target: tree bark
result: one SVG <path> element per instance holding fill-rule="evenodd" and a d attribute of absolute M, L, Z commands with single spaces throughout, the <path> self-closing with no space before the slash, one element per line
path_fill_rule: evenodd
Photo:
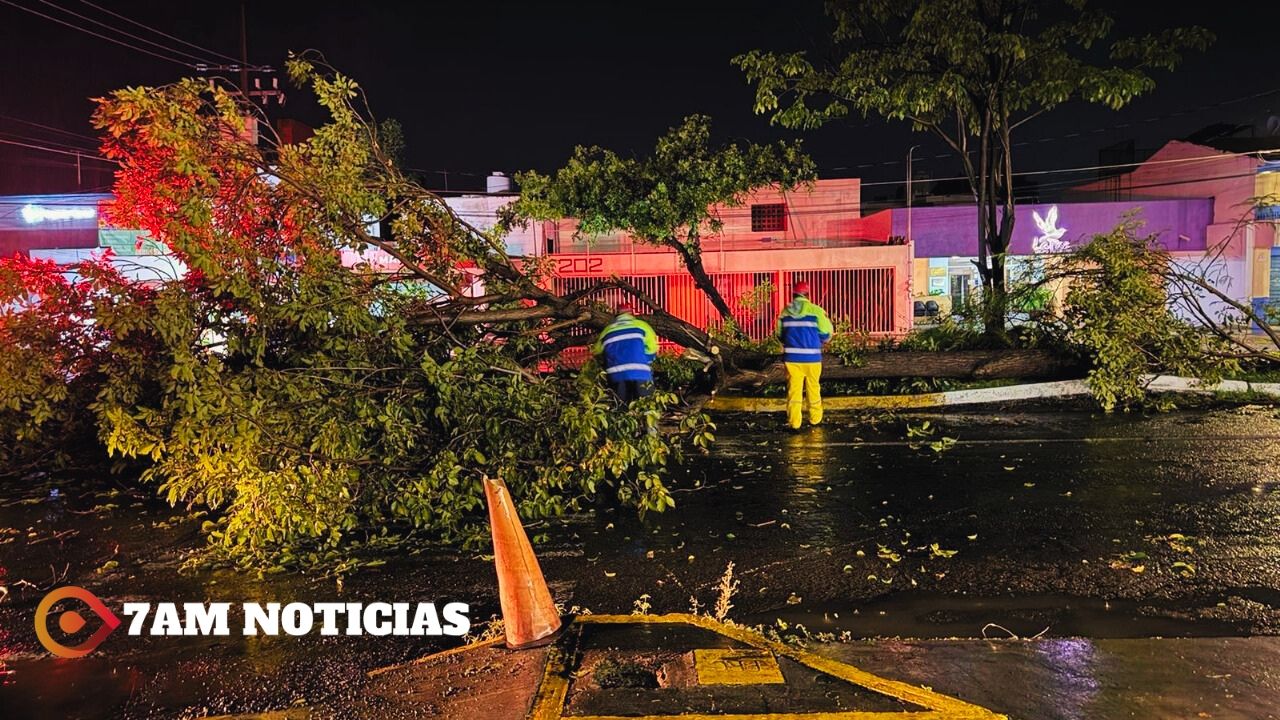
<path fill-rule="evenodd" d="M 677 238 L 667 238 L 664 243 L 673 248 L 679 253 L 696 286 L 703 291 L 725 321 L 733 321 L 732 311 L 709 275 L 706 271 L 702 261 L 701 247 L 694 249 L 688 247 Z"/>
<path fill-rule="evenodd" d="M 942 352 L 915 351 L 881 352 L 867 356 L 864 363 L 857 366 L 844 365 L 838 358 L 826 357 L 823 364 L 823 379 L 857 379 L 917 377 L 967 379 L 1044 378 L 1059 377 L 1076 368 L 1072 361 L 1042 350 L 973 350 Z M 771 363 L 757 370 L 739 366 L 728 375 L 726 387 L 746 387 L 783 382 L 786 378 L 785 366 L 774 358 Z"/>
<path fill-rule="evenodd" d="M 565 313 L 556 308 L 543 305 L 531 306 L 533 307 L 472 310 L 459 311 L 449 308 L 429 308 L 416 311 L 412 316 L 418 326 L 453 325 L 468 325 L 490 323 L 506 323 L 554 317 L 564 317 Z"/>
<path fill-rule="evenodd" d="M 845 366 L 838 358 L 828 357 L 824 360 L 824 379 L 855 379 L 921 377 L 979 379 L 1055 377 L 1075 368 L 1070 361 L 1041 350 L 976 350 L 945 352 L 906 351 L 873 353 L 857 366 Z M 501 309 L 441 309 L 438 317 L 435 308 L 419 314 L 418 320 L 430 324 L 502 323 L 545 318 L 576 319 L 582 326 L 598 331 L 614 319 L 612 314 L 593 308 L 579 298 L 567 299 L 528 282 L 507 262 L 490 262 L 486 269 L 496 277 L 515 285 L 517 294 L 537 304 L 533 307 Z M 728 346 L 718 347 L 704 330 L 656 308 L 654 314 L 645 316 L 658 335 L 682 346 L 698 350 L 710 358 L 711 383 L 717 388 L 756 386 L 785 380 L 785 369 L 778 356 Z M 708 296 L 725 314 L 729 310 L 700 263 L 696 261 L 688 266 L 697 283 L 699 276 L 710 288 Z M 613 283 L 626 284 L 618 278 Z"/>

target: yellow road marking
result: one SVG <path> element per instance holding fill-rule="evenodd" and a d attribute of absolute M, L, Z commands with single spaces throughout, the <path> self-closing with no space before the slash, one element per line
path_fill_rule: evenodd
<path fill-rule="evenodd" d="M 752 649 L 694 649 L 694 663 L 698 685 L 741 685 L 764 684 L 785 684 L 784 679 L 776 659 L 772 653 L 766 650 Z"/>
<path fill-rule="evenodd" d="M 707 617 L 685 614 L 668 614 L 652 616 L 618 615 L 595 615 L 579 616 L 572 621 L 578 624 L 687 624 L 717 633 L 757 649 L 771 651 L 775 656 L 788 658 L 810 668 L 884 695 L 926 708 L 925 712 L 878 712 L 862 711 L 810 713 L 696 714 L 638 716 L 571 716 L 571 720 L 915 720 L 1008 720 L 1003 716 L 984 708 L 907 683 L 886 679 L 841 662 L 769 639 L 751 630 L 721 623 Z M 569 658 L 554 648 L 530 715 L 531 720 L 561 720 L 570 678 Z"/>
<path fill-rule="evenodd" d="M 543 679 L 535 696 L 529 720 L 560 720 L 569 684 L 569 669 L 567 665 L 569 660 L 557 645 L 552 647 L 548 656 Z M 580 616 L 573 622 L 581 622 L 584 617 Z M 572 628 L 565 628 L 564 632 L 568 632 Z"/>

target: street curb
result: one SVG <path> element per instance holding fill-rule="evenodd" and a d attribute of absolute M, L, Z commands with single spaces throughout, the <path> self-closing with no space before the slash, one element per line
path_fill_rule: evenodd
<path fill-rule="evenodd" d="M 909 395 L 867 396 L 848 396 L 823 398 L 823 408 L 829 411 L 875 409 L 917 409 L 1089 396 L 1090 392 L 1086 380 L 1070 380 Z M 1155 393 L 1177 393 L 1210 394 L 1219 392 L 1258 393 L 1280 399 L 1280 383 L 1253 383 L 1235 380 L 1225 380 L 1213 385 L 1204 385 L 1199 379 L 1174 376 L 1148 376 L 1147 391 Z M 707 410 L 725 412 L 785 412 L 786 398 L 770 398 L 735 396 L 717 396 L 705 405 Z"/>
<path fill-rule="evenodd" d="M 1187 392 L 1201 394 L 1210 394 L 1220 392 L 1256 393 L 1280 398 L 1280 383 L 1251 383 L 1246 381 L 1232 380 L 1225 380 L 1213 385 L 1206 386 L 1200 381 L 1194 378 L 1161 375 L 1152 377 L 1148 385 L 1148 390 L 1152 392 Z"/>
<path fill-rule="evenodd" d="M 927 686 L 894 680 L 870 673 L 852 665 L 803 648 L 783 643 L 746 627 L 700 615 L 675 613 L 660 615 L 579 615 L 566 624 L 566 631 L 573 625 L 686 625 L 715 633 L 747 646 L 771 652 L 775 657 L 783 658 L 844 682 L 921 707 L 922 711 L 895 712 L 849 711 L 795 713 L 784 709 L 763 713 L 686 713 L 678 715 L 564 715 L 563 711 L 574 670 L 573 663 L 577 656 L 572 633 L 566 632 L 564 640 L 550 656 L 528 717 L 532 720 L 868 720 L 874 718 L 918 718 L 922 720 L 1008 720 L 1007 716 L 949 695 L 938 693 Z"/>

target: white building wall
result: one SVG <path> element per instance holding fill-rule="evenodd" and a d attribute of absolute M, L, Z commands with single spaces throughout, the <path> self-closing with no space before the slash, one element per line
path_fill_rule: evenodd
<path fill-rule="evenodd" d="M 464 195 L 445 198 L 446 203 L 460 219 L 482 231 L 491 230 L 497 223 L 499 210 L 516 200 L 516 195 Z M 541 222 L 532 222 L 526 227 L 517 227 L 503 239 L 507 253 L 514 256 L 534 256 L 546 254 L 546 224 Z"/>
<path fill-rule="evenodd" d="M 180 279 L 186 275 L 188 267 L 179 259 L 171 254 L 161 255 L 113 255 L 112 264 L 126 279 L 136 282 L 160 282 Z M 29 252 L 32 259 L 51 260 L 62 266 L 71 266 L 83 261 L 102 257 L 104 248 L 78 248 L 76 249 L 34 249 Z"/>

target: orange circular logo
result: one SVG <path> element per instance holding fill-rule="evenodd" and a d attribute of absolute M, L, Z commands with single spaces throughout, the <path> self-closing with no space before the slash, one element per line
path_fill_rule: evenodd
<path fill-rule="evenodd" d="M 35 618 L 35 630 L 40 643 L 53 655 L 64 658 L 79 658 L 90 653 L 112 632 L 121 624 L 119 618 L 97 597 L 85 589 L 75 586 L 67 586 L 52 591 L 45 596 L 38 605 Z M 102 627 L 83 642 L 73 646 L 67 646 L 53 639 L 49 631 L 49 614 L 54 605 L 63 599 L 79 599 L 102 620 Z M 62 632 L 71 635 L 83 629 L 88 622 L 79 610 L 69 609 L 60 613 L 57 623 Z"/>

